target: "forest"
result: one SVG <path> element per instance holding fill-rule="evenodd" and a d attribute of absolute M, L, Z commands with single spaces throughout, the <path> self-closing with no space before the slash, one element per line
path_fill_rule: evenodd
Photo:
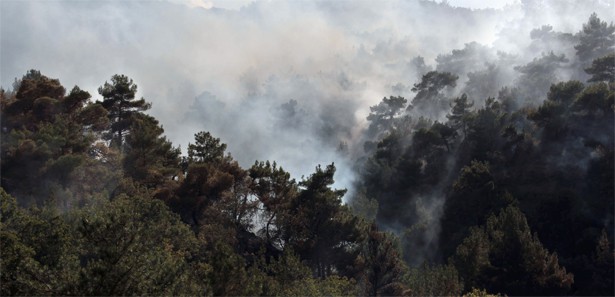
<path fill-rule="evenodd" d="M 529 37 L 537 56 L 524 65 L 515 65 L 515 54 L 494 51 L 476 42 L 437 56 L 435 68 L 418 55 L 411 64 L 421 76 L 417 81 L 408 82 L 412 97 L 388 95 L 370 108 L 360 135 L 360 151 L 338 138 L 337 153 L 350 157 L 355 178 L 349 188 L 336 188 L 336 163 L 319 164 L 309 175 L 297 178 L 274 160 L 259 160 L 242 167 L 219 136 L 207 131 L 189 131 L 195 136 L 183 151 L 168 139 L 160 121 L 148 112 L 152 102 L 137 96 L 137 83 L 127 75 L 116 74 L 100 84 L 97 99 L 76 85 L 69 91 L 59 80 L 33 69 L 14 81 L 12 88 L 1 90 L 0 295 L 79 295 L 114 296 L 137 295 L 246 296 L 362 296 L 615 295 L 614 271 L 615 193 L 615 27 L 593 13 L 578 32 L 559 32 L 547 25 L 534 29 Z M 289 122 L 301 113 L 298 101 L 290 100 L 280 107 Z M 517 79 L 505 81 L 514 72 Z"/>

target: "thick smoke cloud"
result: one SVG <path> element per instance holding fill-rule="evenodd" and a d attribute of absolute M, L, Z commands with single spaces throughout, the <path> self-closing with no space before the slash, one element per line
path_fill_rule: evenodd
<path fill-rule="evenodd" d="M 274 159 L 297 177 L 309 174 L 318 163 L 325 164 L 335 161 L 338 168 L 338 187 L 350 187 L 352 180 L 352 160 L 362 153 L 361 137 L 369 107 L 378 103 L 384 96 L 399 95 L 413 98 L 410 89 L 423 73 L 414 57 L 423 56 L 427 67 L 439 69 L 438 55 L 451 55 L 452 49 L 462 49 L 472 42 L 489 54 L 479 58 L 492 60 L 493 65 L 513 62 L 523 65 L 550 49 L 536 48 L 529 53 L 531 31 L 548 23 L 554 32 L 577 32 L 592 11 L 608 11 L 609 1 L 529 1 L 508 6 L 501 10 L 470 10 L 432 1 L 266 1 L 250 3 L 238 1 L 224 4 L 231 9 L 217 8 L 215 1 L 170 2 L 70 1 L 1 2 L 1 78 L 1 86 L 7 88 L 30 68 L 38 69 L 46 75 L 59 78 L 69 88 L 77 84 L 99 99 L 96 89 L 116 73 L 127 74 L 139 85 L 139 95 L 154 103 L 151 113 L 161 121 L 169 139 L 185 148 L 197 131 L 208 130 L 228 144 L 229 152 L 246 167 L 256 160 Z M 493 68 L 498 71 L 497 81 L 502 84 L 515 80 L 518 72 Z M 480 73 L 489 69 L 489 65 L 463 65 L 466 72 Z M 514 57 L 498 56 L 497 52 L 512 53 Z M 467 73 L 459 73 L 462 81 L 468 80 Z M 476 91 L 481 96 L 489 91 Z M 600 16 L 610 22 L 609 15 Z"/>

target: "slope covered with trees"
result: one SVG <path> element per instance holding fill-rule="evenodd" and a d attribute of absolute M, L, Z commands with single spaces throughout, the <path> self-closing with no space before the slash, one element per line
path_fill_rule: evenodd
<path fill-rule="evenodd" d="M 0 94 L 2 111 L 0 253 L 0 295 L 282 295 L 484 295 L 488 293 L 514 295 L 613 295 L 614 169 L 614 26 L 601 21 L 594 13 L 578 34 L 552 32 L 546 27 L 533 32 L 533 39 L 561 39 L 577 51 L 574 58 L 551 52 L 513 69 L 519 73 L 518 79 L 498 89 L 498 80 L 488 81 L 504 71 L 504 54 L 484 69 L 462 67 L 486 50 L 476 43 L 438 58 L 435 70 L 428 69 L 412 89 L 415 98 L 391 96 L 371 108 L 363 138 L 364 154 L 355 162 L 359 177 L 346 205 L 342 200 L 348 190 L 333 188 L 336 165 L 317 166 L 312 174 L 298 181 L 274 161 L 259 161 L 244 169 L 226 150 L 227 146 L 209 132 L 197 132 L 185 155 L 167 139 L 157 119 L 145 113 L 150 106 L 144 98 L 136 99 L 137 85 L 125 75 L 115 75 L 98 89 L 103 101 L 93 101 L 90 94 L 75 86 L 69 93 L 60 82 L 33 69 Z M 558 71 L 565 67 L 575 79 L 558 82 Z"/>
<path fill-rule="evenodd" d="M 404 260 L 411 266 L 432 263 L 454 266 L 464 283 L 464 290 L 481 287 L 489 292 L 517 295 L 556 295 L 560 294 L 611 295 L 613 291 L 613 274 L 614 184 L 614 108 L 615 88 L 612 68 L 615 63 L 612 26 L 592 14 L 578 34 L 552 33 L 577 51 L 572 58 L 556 52 L 544 54 L 525 65 L 513 67 L 519 74 L 518 79 L 496 90 L 497 80 L 489 80 L 502 72 L 505 65 L 497 61 L 482 71 L 466 71 L 459 65 L 473 65 L 477 56 L 488 57 L 486 48 L 473 44 L 439 57 L 437 71 L 427 71 L 412 90 L 417 95 L 411 100 L 400 97 L 385 98 L 370 110 L 365 145 L 366 155 L 358 165 L 362 176 L 357 183 L 358 193 L 350 203 L 354 209 L 400 237 Z M 456 94 L 452 89 L 465 73 L 468 78 Z M 558 77 L 564 72 L 575 80 L 559 81 Z M 536 29 L 532 34 L 533 39 L 543 38 Z M 602 253 L 608 254 L 609 264 L 603 261 Z M 498 95 L 477 97 L 481 93 Z"/>

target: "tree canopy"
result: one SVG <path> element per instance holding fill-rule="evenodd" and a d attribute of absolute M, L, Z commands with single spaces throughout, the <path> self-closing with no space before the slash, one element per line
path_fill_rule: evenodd
<path fill-rule="evenodd" d="M 230 135 L 196 131 L 185 152 L 171 142 L 160 120 L 147 113 L 151 103 L 137 97 L 137 84 L 126 75 L 114 75 L 98 89 L 101 101 L 77 86 L 67 90 L 59 80 L 32 69 L 14 83 L 12 90 L 0 89 L 0 168 L 0 295 L 65 295 L 316 296 L 367 296 L 614 295 L 614 207 L 615 104 L 613 39 L 615 28 L 592 14 L 580 33 L 554 32 L 552 25 L 531 30 L 529 49 L 549 49 L 522 60 L 474 42 L 437 57 L 434 65 L 427 65 L 420 56 L 408 62 L 411 71 L 421 74 L 411 89 L 400 83 L 392 86 L 395 93 L 365 108 L 365 123 L 342 137 L 328 135 L 339 147 L 323 145 L 322 149 L 341 156 L 345 168 L 339 172 L 333 160 L 298 178 L 275 160 L 258 160 L 246 167 L 230 153 L 238 152 L 222 141 Z M 284 118 L 297 112 L 296 99 L 282 105 Z"/>

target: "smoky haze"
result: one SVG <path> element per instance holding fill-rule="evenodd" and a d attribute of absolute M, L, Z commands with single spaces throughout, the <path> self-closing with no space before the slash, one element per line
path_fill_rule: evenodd
<path fill-rule="evenodd" d="M 297 177 L 310 174 L 316 165 L 334 162 L 338 168 L 336 187 L 351 188 L 354 176 L 353 163 L 363 152 L 363 133 L 369 108 L 388 95 L 400 95 L 410 99 L 415 95 L 409 90 L 427 69 L 458 71 L 460 85 L 452 92 L 461 93 L 470 72 L 479 73 L 490 66 L 463 58 L 456 69 L 446 69 L 454 64 L 441 62 L 448 55 L 455 59 L 454 51 L 470 47 L 478 60 L 490 62 L 496 74 L 494 90 L 474 90 L 476 97 L 491 95 L 500 87 L 521 79 L 512 66 L 524 65 L 559 47 L 554 43 L 547 47 L 532 46 L 531 31 L 549 24 L 552 32 L 577 32 L 592 12 L 612 11 L 612 3 L 605 1 L 532 1 L 512 4 L 501 9 L 472 10 L 428 1 L 266 1 L 248 3 L 237 9 L 216 8 L 215 3 L 192 1 L 190 6 L 181 2 L 127 1 L 1 1 L 1 15 L 1 86 L 8 88 L 29 69 L 37 69 L 47 76 L 61 79 L 67 88 L 77 85 L 89 91 L 95 100 L 101 98 L 95 90 L 114 74 L 126 74 L 139 85 L 139 94 L 154 105 L 150 113 L 162 122 L 169 140 L 185 149 L 197 131 L 210 131 L 228 145 L 228 151 L 244 166 L 249 166 L 256 160 L 274 160 Z M 572 78 L 575 74 L 559 69 L 553 73 L 561 79 Z M 423 68 L 414 63 L 417 56 L 424 57 L 425 64 Z M 604 14 L 601 19 L 612 22 L 612 15 Z"/>

